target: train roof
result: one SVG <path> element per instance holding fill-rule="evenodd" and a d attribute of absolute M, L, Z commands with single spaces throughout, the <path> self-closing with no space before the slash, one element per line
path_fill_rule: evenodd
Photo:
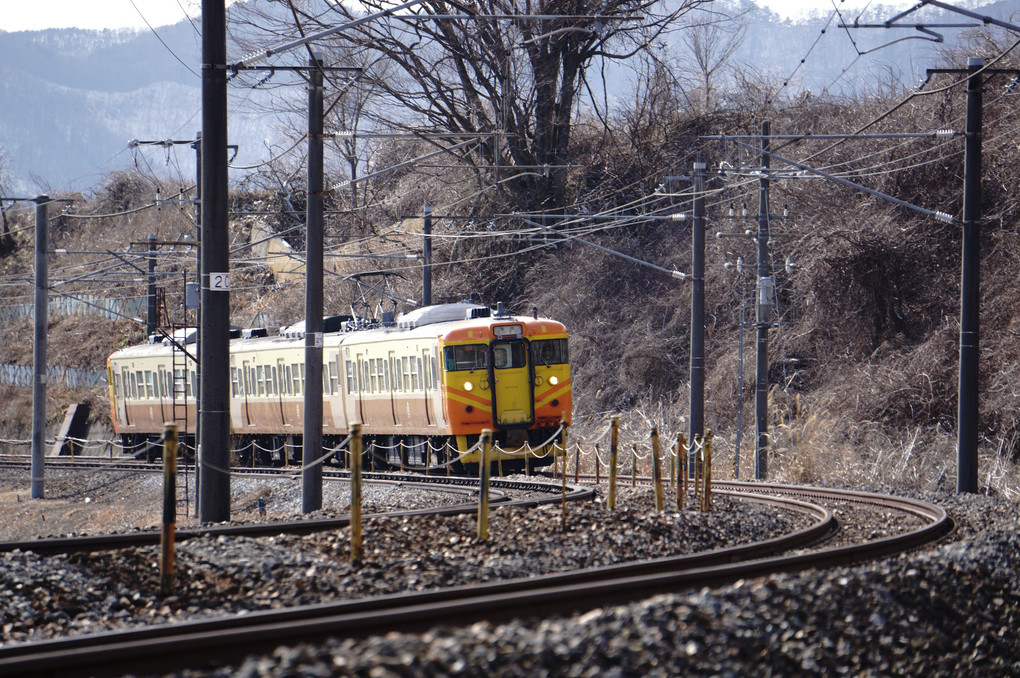
<path fill-rule="evenodd" d="M 390 340 L 409 339 L 429 337 L 455 341 L 473 339 L 482 340 L 492 338 L 494 326 L 520 324 L 523 336 L 564 333 L 565 329 L 562 323 L 546 317 L 498 315 L 486 306 L 461 302 L 459 303 L 425 307 L 401 315 L 391 324 L 374 326 L 370 328 L 325 333 L 325 345 L 332 346 Z M 231 338 L 230 343 L 231 352 L 304 346 L 303 333 L 289 332 L 283 334 L 266 336 L 256 332 L 251 337 Z M 124 348 L 112 353 L 111 359 L 141 358 L 166 355 L 172 348 L 169 341 L 154 341 Z M 190 353 L 198 349 L 196 344 L 188 344 Z"/>

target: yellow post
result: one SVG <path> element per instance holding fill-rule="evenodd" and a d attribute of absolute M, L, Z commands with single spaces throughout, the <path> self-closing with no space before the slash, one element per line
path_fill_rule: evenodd
<path fill-rule="evenodd" d="M 350 457 L 351 494 L 350 515 L 351 539 L 351 563 L 356 564 L 361 564 L 363 552 L 362 527 L 362 445 L 361 430 L 362 426 L 360 422 L 352 422 L 351 427 L 351 440 L 349 445 Z"/>
<path fill-rule="evenodd" d="M 685 496 L 687 492 L 688 464 L 688 456 L 686 440 L 684 434 L 679 434 L 677 441 L 677 457 L 678 465 L 677 494 L 677 506 L 678 510 L 683 510 Z"/>
<path fill-rule="evenodd" d="M 171 423 L 166 423 L 164 434 L 163 464 L 164 476 L 163 515 L 161 537 L 160 582 L 162 596 L 168 596 L 172 594 L 175 566 L 176 483 L 176 462 L 178 439 L 178 425 Z"/>
<path fill-rule="evenodd" d="M 632 445 L 632 488 L 636 488 L 637 466 L 637 444 Z"/>
<path fill-rule="evenodd" d="M 704 445 L 705 470 L 704 489 L 702 504 L 702 511 L 708 513 L 711 508 L 711 492 L 712 444 L 713 435 L 711 431 L 708 431 L 705 436 Z"/>
<path fill-rule="evenodd" d="M 616 503 L 616 486 L 617 464 L 618 448 L 619 416 L 613 416 L 611 426 L 611 442 L 610 457 L 609 480 L 609 488 L 608 501 L 607 505 L 610 510 L 615 509 Z"/>
<path fill-rule="evenodd" d="M 670 462 L 670 486 L 674 486 L 676 479 L 676 469 L 677 465 L 676 448 L 675 443 L 671 451 Z"/>
<path fill-rule="evenodd" d="M 567 424 L 565 418 L 565 413 L 561 417 L 561 429 L 560 444 L 562 455 L 562 497 L 561 501 L 562 513 L 562 530 L 566 532 L 567 522 L 567 428 Z M 555 465 L 555 457 L 554 459 L 554 467 Z"/>
<path fill-rule="evenodd" d="M 663 492 L 662 488 L 659 449 L 659 440 L 657 428 L 653 427 L 651 431 L 652 463 L 652 473 L 654 488 L 655 507 L 657 512 L 663 511 Z"/>
<path fill-rule="evenodd" d="M 488 541 L 488 513 L 489 505 L 490 455 L 492 440 L 492 429 L 483 429 L 481 436 L 481 447 L 479 451 L 479 474 L 480 482 L 478 515 L 477 536 L 480 541 Z"/>

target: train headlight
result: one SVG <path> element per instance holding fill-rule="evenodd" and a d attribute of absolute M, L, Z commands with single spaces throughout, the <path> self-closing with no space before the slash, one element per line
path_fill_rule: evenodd
<path fill-rule="evenodd" d="M 551 385 L 556 385 L 560 382 L 557 376 L 554 375 L 549 377 L 549 381 Z"/>
<path fill-rule="evenodd" d="M 473 382 L 467 381 L 464 384 L 464 389 L 469 392 L 473 390 L 474 387 L 472 383 Z"/>

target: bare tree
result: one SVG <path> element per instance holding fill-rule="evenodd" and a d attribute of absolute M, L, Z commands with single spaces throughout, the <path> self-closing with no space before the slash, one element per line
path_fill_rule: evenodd
<path fill-rule="evenodd" d="M 693 16 L 695 22 L 684 31 L 682 39 L 688 53 L 689 59 L 696 71 L 702 95 L 701 99 L 702 113 L 710 113 L 716 106 L 714 92 L 716 85 L 715 81 L 720 71 L 728 66 L 734 54 L 740 47 L 746 34 L 746 24 L 742 23 L 739 15 L 735 17 L 712 10 L 698 10 Z"/>
<path fill-rule="evenodd" d="M 564 203 L 571 124 L 587 68 L 595 59 L 622 60 L 638 54 L 666 32 L 677 28 L 681 17 L 709 0 L 475 0 L 459 1 L 426 0 L 409 11 L 366 22 L 329 38 L 327 44 L 341 53 L 358 55 L 366 63 L 386 64 L 391 72 L 380 78 L 373 68 L 365 75 L 379 88 L 374 107 L 360 113 L 387 127 L 479 136 L 476 143 L 454 151 L 460 159 L 510 189 L 518 206 L 544 209 Z M 359 18 L 348 4 L 317 0 L 287 0 L 302 34 L 309 34 Z M 371 14 L 393 6 L 384 0 L 366 0 L 357 6 Z M 453 147 L 460 139 L 434 143 Z"/>

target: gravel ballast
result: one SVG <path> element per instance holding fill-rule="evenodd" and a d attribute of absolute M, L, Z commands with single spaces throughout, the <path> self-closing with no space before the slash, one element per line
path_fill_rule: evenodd
<path fill-rule="evenodd" d="M 1015 633 L 1020 596 L 1018 514 L 1016 505 L 990 497 L 946 495 L 921 497 L 945 506 L 960 526 L 952 538 L 930 549 L 861 566 L 751 580 L 711 590 L 667 595 L 561 619 L 530 620 L 435 629 L 423 635 L 400 634 L 277 649 L 238 666 L 188 671 L 182 675 L 292 676 L 297 675 L 433 676 L 438 675 L 891 675 L 1013 675 L 1020 672 L 1020 644 Z M 570 506 L 568 532 L 560 532 L 560 507 L 494 510 L 490 543 L 476 542 L 474 516 L 377 519 L 366 522 L 366 563 L 358 568 L 349 565 L 347 530 L 327 534 L 251 539 L 199 538 L 178 544 L 178 581 L 174 597 L 158 598 L 158 548 L 41 558 L 31 553 L 0 554 L 0 640 L 5 643 L 136 625 L 207 617 L 213 615 L 488 581 L 696 551 L 774 536 L 804 526 L 804 519 L 772 509 L 719 498 L 711 516 L 694 511 L 654 513 L 649 488 L 621 488 L 620 509 L 610 514 L 600 501 Z M 400 504 L 414 500 L 391 490 L 389 498 Z"/>

